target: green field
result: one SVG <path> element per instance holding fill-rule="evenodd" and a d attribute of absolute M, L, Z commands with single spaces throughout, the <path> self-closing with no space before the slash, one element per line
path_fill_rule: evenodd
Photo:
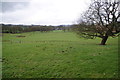
<path fill-rule="evenodd" d="M 79 38 L 75 33 L 71 32 L 53 31 L 55 32 L 32 32 L 17 34 L 3 34 L 3 43 L 2 51 L 3 49 L 2 58 L 3 58 L 2 73 L 3 78 L 116 78 L 118 74 L 118 38 L 109 38 L 107 42 L 107 45 L 103 46 L 101 45 L 97 45 L 100 43 L 101 39 L 98 38 L 94 39 L 87 39 Z"/>

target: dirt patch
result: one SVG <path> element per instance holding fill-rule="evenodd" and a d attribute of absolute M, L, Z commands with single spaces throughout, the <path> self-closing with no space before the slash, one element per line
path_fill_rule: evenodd
<path fill-rule="evenodd" d="M 18 36 L 15 37 L 25 37 L 27 36 L 20 35 Z"/>

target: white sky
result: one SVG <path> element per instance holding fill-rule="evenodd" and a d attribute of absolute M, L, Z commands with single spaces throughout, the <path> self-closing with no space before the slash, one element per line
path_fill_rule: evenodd
<path fill-rule="evenodd" d="M 27 6 L 15 5 L 15 10 L 13 11 L 4 12 L 2 13 L 0 12 L 1 17 L 2 15 L 2 21 L 0 21 L 0 22 L 4 23 L 21 24 L 32 24 L 49 25 L 63 25 L 74 24 L 78 19 L 79 17 L 80 19 L 81 13 L 82 13 L 86 10 L 90 3 L 90 0 L 29 0 L 29 4 Z M 15 0 L 11 0 L 14 1 L 15 3 Z M 20 0 L 16 1 L 18 2 Z M 21 0 L 23 1 L 25 0 Z M 10 3 L 10 0 L 9 1 Z"/>

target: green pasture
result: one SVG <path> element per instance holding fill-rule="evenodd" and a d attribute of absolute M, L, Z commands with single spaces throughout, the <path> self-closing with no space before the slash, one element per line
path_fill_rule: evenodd
<path fill-rule="evenodd" d="M 94 39 L 89 39 L 79 38 L 79 36 L 72 32 L 52 31 L 54 32 L 30 32 L 15 34 L 5 34 L 5 33 L 1 36 L 3 37 L 2 42 L 2 69 L 2 74 L 3 78 L 116 78 L 118 74 L 118 38 L 109 38 L 106 45 L 105 46 L 99 45 L 101 39 L 98 38 Z"/>

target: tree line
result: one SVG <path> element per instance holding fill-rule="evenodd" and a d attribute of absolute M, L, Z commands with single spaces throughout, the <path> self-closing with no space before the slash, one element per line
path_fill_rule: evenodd
<path fill-rule="evenodd" d="M 26 25 L 19 25 L 5 24 L 1 24 L 2 28 L 2 33 L 18 33 L 27 32 L 38 31 L 43 32 L 47 32 L 55 30 L 63 30 L 64 32 L 69 30 L 69 27 L 65 27 L 64 25 L 55 26 L 51 26 L 50 24 L 50 26 L 42 25 L 28 25 L 30 26 Z"/>

